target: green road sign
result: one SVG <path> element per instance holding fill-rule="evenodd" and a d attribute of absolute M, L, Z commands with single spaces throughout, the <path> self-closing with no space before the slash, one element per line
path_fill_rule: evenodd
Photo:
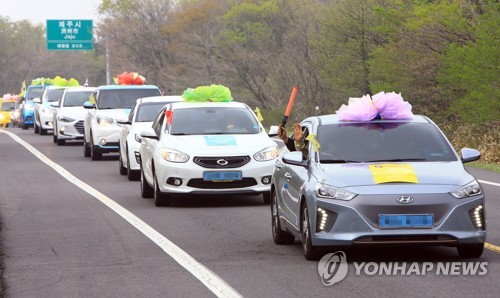
<path fill-rule="evenodd" d="M 47 38 L 47 50 L 92 50 L 93 48 L 92 38 L 93 22 L 92 20 L 46 20 Z"/>

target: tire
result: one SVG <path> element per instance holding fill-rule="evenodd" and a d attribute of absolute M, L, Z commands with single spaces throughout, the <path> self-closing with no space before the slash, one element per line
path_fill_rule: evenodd
<path fill-rule="evenodd" d="M 57 139 L 57 144 L 58 146 L 62 146 L 65 145 L 65 140 L 63 139 Z"/>
<path fill-rule="evenodd" d="M 141 197 L 144 198 L 152 198 L 154 194 L 153 192 L 153 188 L 148 184 L 144 176 L 144 174 L 142 168 L 142 164 L 140 173 L 141 179 L 140 178 L 141 190 Z"/>
<path fill-rule="evenodd" d="M 28 128 L 28 126 L 23 122 L 21 122 L 21 126 L 22 130 L 27 130 Z"/>
<path fill-rule="evenodd" d="M 53 134 L 53 142 L 59 145 L 58 140 L 57 132 L 56 127 L 54 127 Z"/>
<path fill-rule="evenodd" d="M 93 140 L 92 133 L 90 136 L 91 145 L 90 143 L 90 154 L 91 160 L 95 161 L 100 160 L 102 160 L 102 153 L 97 151 L 94 145 Z"/>
<path fill-rule="evenodd" d="M 154 180 L 154 184 L 153 188 L 154 192 L 153 196 L 154 200 L 155 206 L 159 207 L 166 206 L 170 206 L 171 200 L 170 196 L 167 194 L 161 192 L 158 185 L 156 174 L 155 173 L 153 178 Z"/>
<path fill-rule="evenodd" d="M 302 246 L 304 257 L 308 260 L 314 260 L 318 259 L 319 255 L 318 248 L 312 245 L 311 234 L 312 236 L 311 229 L 311 224 L 308 212 L 308 208 L 306 203 L 303 203 L 301 210 L 301 226 L 302 242 Z"/>
<path fill-rule="evenodd" d="M 460 257 L 465 258 L 479 258 L 483 254 L 484 248 L 484 244 L 478 244 L 474 245 L 461 245 L 457 247 L 457 250 Z"/>
<path fill-rule="evenodd" d="M 126 150 L 127 158 L 127 177 L 129 181 L 135 181 L 140 179 L 140 172 L 135 170 L 131 170 L 130 165 L 130 157 L 128 148 L 128 146 Z"/>
<path fill-rule="evenodd" d="M 272 226 L 272 233 L 274 242 L 279 245 L 283 245 L 290 244 L 294 243 L 295 237 L 291 234 L 287 232 L 282 230 L 279 218 L 279 210 L 277 205 L 277 201 L 276 192 L 272 190 L 271 197 L 271 204 Z"/>
<path fill-rule="evenodd" d="M 35 134 L 39 134 L 40 130 L 39 131 L 39 127 L 36 122 L 35 120 L 34 123 L 34 132 Z"/>
<path fill-rule="evenodd" d="M 40 130 L 40 135 L 47 135 L 47 131 L 49 131 L 47 129 L 43 129 L 42 125 L 41 127 L 40 125 L 39 132 Z"/>
<path fill-rule="evenodd" d="M 263 194 L 263 198 L 264 204 L 270 204 L 271 200 L 271 192 L 266 192 L 264 193 Z"/>
<path fill-rule="evenodd" d="M 84 136 L 83 147 L 83 151 L 84 157 L 90 157 L 90 149 L 89 145 L 86 141 L 85 134 Z"/>
<path fill-rule="evenodd" d="M 119 171 L 120 175 L 126 175 L 127 173 L 127 168 L 124 167 L 123 164 L 121 150 L 119 150 Z"/>

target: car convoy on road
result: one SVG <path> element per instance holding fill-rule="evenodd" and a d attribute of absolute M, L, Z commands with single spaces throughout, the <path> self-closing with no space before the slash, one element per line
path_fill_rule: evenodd
<path fill-rule="evenodd" d="M 153 85 L 130 84 L 93 87 L 65 87 L 43 86 L 41 90 L 28 87 L 26 94 L 38 92 L 39 96 L 30 98 L 35 104 L 32 117 L 28 115 L 29 105 L 25 103 L 20 116 L 20 125 L 24 130 L 33 122 L 35 133 L 45 134 L 51 129 L 56 145 L 64 145 L 67 140 L 83 140 L 83 154 L 93 160 L 101 160 L 104 153 L 119 153 L 118 172 L 132 180 L 140 180 L 140 193 L 143 198 L 154 198 L 155 206 L 170 206 L 173 196 L 204 194 L 262 194 L 264 203 L 270 203 L 272 235 L 275 243 L 281 245 L 301 241 L 304 257 L 316 260 L 322 247 L 334 246 L 415 245 L 456 247 L 461 257 L 479 257 L 483 252 L 486 235 L 485 200 L 480 183 L 465 170 L 463 164 L 481 158 L 478 150 L 464 148 L 458 154 L 436 124 L 429 118 L 406 111 L 392 116 L 383 115 L 383 109 L 392 113 L 396 110 L 408 108 L 401 100 L 387 100 L 371 119 L 360 119 L 353 110 L 343 106 L 336 114 L 310 117 L 300 123 L 303 133 L 302 145 L 278 147 L 249 106 L 231 99 L 228 90 L 223 89 L 227 96 L 214 101 L 207 89 L 196 95 L 190 88 L 181 96 L 162 96 L 159 88 Z M 367 104 L 377 106 L 376 96 Z"/>

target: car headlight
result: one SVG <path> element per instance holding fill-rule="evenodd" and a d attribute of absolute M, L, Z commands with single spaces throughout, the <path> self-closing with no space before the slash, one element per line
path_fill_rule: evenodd
<path fill-rule="evenodd" d="M 65 116 L 59 116 L 58 119 L 59 121 L 69 123 L 74 121 L 76 120 Z"/>
<path fill-rule="evenodd" d="M 258 152 L 253 156 L 256 161 L 266 161 L 271 160 L 277 157 L 278 155 L 278 151 L 277 146 L 272 146 L 267 148 L 266 148 Z"/>
<path fill-rule="evenodd" d="M 474 196 L 479 195 L 482 193 L 481 187 L 480 186 L 476 180 L 474 180 L 466 185 L 459 188 L 449 193 L 452 195 L 456 198 L 460 199 Z"/>
<path fill-rule="evenodd" d="M 5 119 L 5 116 L 4 118 L 3 114 L 0 113 L 0 119 Z"/>
<path fill-rule="evenodd" d="M 356 194 L 330 186 L 325 184 L 317 183 L 315 189 L 316 196 L 320 198 L 330 199 L 334 199 L 347 201 L 351 200 L 358 195 Z"/>
<path fill-rule="evenodd" d="M 109 117 L 99 116 L 97 116 L 96 119 L 98 124 L 102 126 L 108 126 L 113 124 L 114 123 L 114 119 Z"/>
<path fill-rule="evenodd" d="M 190 157 L 186 154 L 182 152 L 175 150 L 171 149 L 161 148 L 160 150 L 159 148 L 159 153 L 162 158 L 167 161 L 179 163 L 184 163 L 188 161 Z"/>

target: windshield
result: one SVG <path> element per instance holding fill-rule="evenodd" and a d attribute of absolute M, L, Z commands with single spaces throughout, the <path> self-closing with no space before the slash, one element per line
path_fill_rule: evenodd
<path fill-rule="evenodd" d="M 403 161 L 453 161 L 457 160 L 453 150 L 439 131 L 434 125 L 425 123 L 380 123 L 364 123 L 327 125 L 318 127 L 318 140 L 320 144 L 319 155 L 320 163 L 364 162 Z"/>
<path fill-rule="evenodd" d="M 136 102 L 138 98 L 154 96 L 159 96 L 161 95 L 158 89 L 129 89 L 124 89 L 102 90 L 99 93 L 97 105 L 98 109 L 115 109 L 132 108 Z"/>
<path fill-rule="evenodd" d="M 4 102 L 2 103 L 1 104 L 1 110 L 3 111 L 7 111 L 14 110 L 15 108 L 16 103 L 14 102 Z"/>
<path fill-rule="evenodd" d="M 225 107 L 198 107 L 196 108 L 190 108 L 174 110 L 172 120 L 170 133 L 173 135 L 210 134 L 255 134 L 259 133 L 259 124 L 251 111 L 243 108 Z"/>
<path fill-rule="evenodd" d="M 40 98 L 41 95 L 43 91 L 43 87 L 41 86 L 39 87 L 32 87 L 29 89 L 29 93 L 27 99 L 28 100 L 33 100 L 35 98 Z"/>
<path fill-rule="evenodd" d="M 156 117 L 163 106 L 164 106 L 169 102 L 156 102 L 152 103 L 144 103 L 139 106 L 137 110 L 136 122 L 153 122 Z"/>
<path fill-rule="evenodd" d="M 77 91 L 73 92 L 67 92 L 64 101 L 63 106 L 68 107 L 72 107 L 83 106 L 84 103 L 90 99 L 88 98 L 92 95 L 93 91 Z"/>
<path fill-rule="evenodd" d="M 45 101 L 51 102 L 55 102 L 59 100 L 64 92 L 65 89 L 61 88 L 62 89 L 51 89 L 47 90 L 45 97 Z"/>

